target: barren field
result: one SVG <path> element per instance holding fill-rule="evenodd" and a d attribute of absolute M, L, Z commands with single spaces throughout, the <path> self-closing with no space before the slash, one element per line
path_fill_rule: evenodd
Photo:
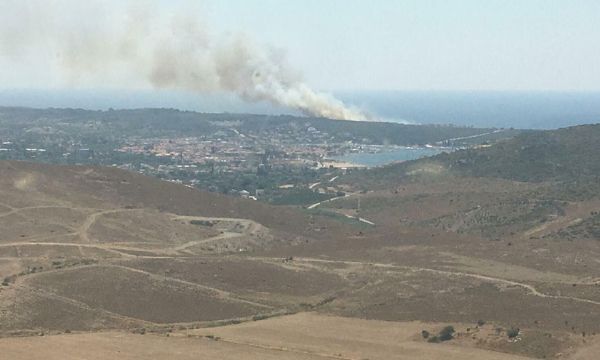
<path fill-rule="evenodd" d="M 527 359 L 528 358 L 476 347 L 482 345 L 473 339 L 479 336 L 490 337 L 485 328 L 463 336 L 454 344 L 430 344 L 421 338 L 422 329 L 436 330 L 443 324 L 412 322 L 399 323 L 361 320 L 304 313 L 245 324 L 169 333 L 169 337 L 149 334 L 142 335 L 114 332 L 87 334 L 70 334 L 49 336 L 41 338 L 20 338 L 0 339 L 0 352 L 15 360 L 36 359 L 53 360 L 118 358 L 127 360 L 168 358 L 177 360 L 194 359 L 340 359 L 422 359 L 437 360 L 460 359 L 503 360 Z M 519 346 L 504 340 L 508 345 Z M 585 347 L 583 351 L 592 351 Z M 576 356 L 572 359 L 582 359 Z"/>
<path fill-rule="evenodd" d="M 170 276 L 194 282 L 224 287 L 228 290 L 234 290 L 277 293 L 295 295 L 313 295 L 344 287 L 343 279 L 333 274 L 307 268 L 297 269 L 285 266 L 285 262 L 281 259 L 275 259 L 282 264 L 272 264 L 241 257 L 207 258 L 193 259 L 152 259 L 130 262 L 129 266 L 143 269 L 156 273 L 167 272 Z"/>
<path fill-rule="evenodd" d="M 257 307 L 233 297 L 228 297 L 217 291 L 213 291 L 208 287 L 167 277 L 120 267 L 87 266 L 83 268 L 42 274 L 28 278 L 25 283 L 31 287 L 40 288 L 57 295 L 82 302 L 93 308 L 98 308 L 133 318 L 156 323 L 194 322 L 243 317 L 258 312 Z"/>
<path fill-rule="evenodd" d="M 470 180 L 464 183 L 405 184 L 393 191 L 358 194 L 363 201 L 360 215 L 377 223 L 374 227 L 295 208 L 269 206 L 255 202 L 222 197 L 112 169 L 74 167 L 57 170 L 53 166 L 0 162 L 0 346 L 0 352 L 18 360 L 39 351 L 45 359 L 105 358 L 118 353 L 120 358 L 204 358 L 375 359 L 466 359 L 566 358 L 591 359 L 600 325 L 596 316 L 600 311 L 600 242 L 547 239 L 576 218 L 589 217 L 597 202 L 564 205 L 564 213 L 541 224 L 527 216 L 552 215 L 511 200 L 511 196 L 535 187 L 507 181 Z M 524 212 L 513 212 L 526 219 L 508 227 L 485 228 L 487 234 L 478 234 L 481 216 L 493 211 L 512 212 L 514 204 Z M 448 324 L 456 328 L 454 340 L 432 345 L 421 338 L 422 329 L 435 333 Z M 355 197 L 327 203 L 328 211 L 354 212 Z M 519 328 L 517 337 L 509 341 L 508 330 Z M 509 232 L 498 240 L 488 235 Z M 472 187 L 485 190 L 469 192 Z"/>

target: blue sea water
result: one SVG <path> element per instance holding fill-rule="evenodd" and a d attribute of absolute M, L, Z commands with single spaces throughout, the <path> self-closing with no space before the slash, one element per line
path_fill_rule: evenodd
<path fill-rule="evenodd" d="M 402 161 L 415 160 L 424 157 L 436 155 L 444 151 L 450 151 L 450 149 L 442 148 L 396 148 L 389 150 L 385 150 L 375 153 L 351 153 L 346 155 L 334 157 L 332 159 L 371 167 L 380 166 L 395 162 Z"/>
<path fill-rule="evenodd" d="M 486 91 L 482 92 L 448 91 L 346 91 L 334 93 L 346 103 L 366 110 L 376 118 L 387 121 L 421 124 L 452 124 L 462 126 L 508 128 L 552 129 L 581 124 L 600 123 L 600 92 L 500 92 Z M 300 115 L 293 111 L 266 103 L 246 103 L 230 94 L 201 95 L 190 93 L 171 91 L 78 90 L 6 90 L 0 90 L 0 106 L 60 107 L 82 108 L 95 110 L 113 108 L 117 109 L 140 108 L 171 108 L 204 112 L 223 112 L 240 113 L 289 114 Z"/>
<path fill-rule="evenodd" d="M 354 104 L 381 118 L 393 121 L 423 124 L 452 124 L 462 126 L 533 129 L 553 129 L 581 124 L 600 123 L 600 92 L 500 92 L 494 91 L 472 92 L 445 91 L 421 92 L 391 91 L 343 92 L 336 94 L 347 103 Z"/>

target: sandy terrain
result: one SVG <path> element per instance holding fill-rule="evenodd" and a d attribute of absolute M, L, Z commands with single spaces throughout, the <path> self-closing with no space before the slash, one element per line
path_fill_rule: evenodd
<path fill-rule="evenodd" d="M 502 210 L 509 216 L 513 208 L 531 215 L 530 209 L 505 197 L 520 192 L 521 184 L 475 180 L 463 183 L 452 182 L 453 188 L 404 184 L 396 191 L 364 194 L 360 216 L 373 216 L 377 226 L 363 226 L 289 207 L 279 207 L 209 194 L 115 169 L 72 167 L 61 168 L 35 164 L 0 162 L 0 282 L 0 354 L 19 360 L 41 353 L 40 359 L 103 359 L 133 348 L 119 359 L 161 358 L 340 359 L 517 359 L 519 355 L 558 359 L 573 353 L 581 360 L 596 354 L 594 334 L 600 334 L 600 323 L 595 315 L 600 309 L 600 241 L 549 241 L 539 237 L 565 224 L 561 217 L 542 229 L 539 222 L 524 222 L 497 231 L 516 231 L 514 236 L 497 240 L 476 235 L 477 221 L 487 210 Z M 446 344 L 428 344 L 421 339 L 420 330 L 437 331 L 444 325 L 453 325 L 464 335 Z M 340 200 L 322 205 L 332 210 L 353 211 L 356 201 Z M 567 208 L 565 219 L 579 218 L 596 206 L 591 203 L 579 208 Z M 509 342 L 505 331 L 516 326 L 522 330 L 518 343 Z M 521 237 L 520 229 L 534 229 L 536 236 Z M 486 322 L 486 330 L 471 330 L 479 320 Z M 426 222 L 439 218 L 444 228 Z M 44 337 L 20 338 L 44 332 Z M 144 328 L 146 336 L 131 334 Z M 208 335 L 221 337 L 220 341 L 211 340 Z"/>
<path fill-rule="evenodd" d="M 528 358 L 464 346 L 457 346 L 449 344 L 430 344 L 419 338 L 422 328 L 441 326 L 416 322 L 400 323 L 351 319 L 306 313 L 232 326 L 172 333 L 170 337 L 153 335 L 137 335 L 116 332 L 46 336 L 42 338 L 13 338 L 0 340 L 0 352 L 13 360 L 68 360 L 83 359 L 92 360 L 112 358 L 127 360 L 168 358 L 177 360 L 198 359 L 340 359 L 344 360 L 357 359 L 401 359 L 455 360 L 460 359 L 498 360 L 515 360 Z"/>

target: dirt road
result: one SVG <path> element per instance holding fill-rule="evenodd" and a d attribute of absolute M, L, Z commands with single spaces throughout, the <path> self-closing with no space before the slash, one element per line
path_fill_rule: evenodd
<path fill-rule="evenodd" d="M 417 359 L 440 360 L 478 359 L 483 360 L 524 360 L 529 358 L 466 346 L 447 344 L 431 344 L 421 340 L 420 333 L 423 328 L 439 327 L 441 324 L 425 324 L 417 322 L 394 322 L 353 319 L 307 313 L 292 315 L 229 326 L 174 332 L 169 337 L 152 335 L 138 335 L 116 332 L 62 335 L 39 337 L 0 339 L 0 353 L 12 360 L 71 360 L 80 359 L 97 360 L 111 358 L 125 360 L 170 359 L 179 360 L 206 359 L 228 359 L 268 360 L 273 359 L 296 360 L 320 360 L 324 359 L 355 360 L 363 359 L 380 360 L 396 359 L 401 360 Z"/>

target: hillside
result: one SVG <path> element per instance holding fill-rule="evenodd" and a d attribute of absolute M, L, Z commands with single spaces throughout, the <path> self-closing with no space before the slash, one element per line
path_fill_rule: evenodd
<path fill-rule="evenodd" d="M 93 135 L 95 139 L 109 139 L 130 136 L 146 137 L 165 136 L 175 137 L 180 136 L 198 136 L 225 129 L 233 129 L 258 133 L 262 131 L 285 130 L 308 126 L 331 135 L 331 141 L 354 141 L 358 143 L 404 145 L 431 144 L 449 139 L 458 139 L 486 133 L 492 133 L 494 129 L 449 126 L 445 125 L 408 125 L 385 122 L 342 121 L 319 118 L 297 117 L 286 115 L 276 116 L 245 114 L 219 114 L 201 113 L 168 109 L 150 109 L 93 111 L 78 109 L 39 109 L 8 107 L 0 107 L 0 129 L 9 136 L 20 132 L 24 129 L 52 127 L 59 132 L 80 132 L 79 137 L 86 139 Z M 507 130 L 506 132 L 491 134 L 476 141 L 483 141 L 499 137 L 508 137 L 523 131 L 515 130 Z M 32 131 L 30 136 L 34 136 L 36 132 Z"/>
<path fill-rule="evenodd" d="M 361 213 L 376 222 L 392 223 L 397 222 L 457 233 L 464 233 L 498 241 L 505 239 L 511 242 L 539 238 L 561 240 L 599 240 L 596 215 L 600 206 L 600 125 L 585 125 L 557 130 L 527 133 L 489 145 L 476 147 L 417 160 L 366 170 L 354 170 L 337 181 L 362 194 Z M 357 200 L 342 199 L 326 205 L 339 212 L 355 211 Z"/>
<path fill-rule="evenodd" d="M 353 207 L 351 196 L 313 210 L 268 205 L 253 201 L 202 192 L 188 187 L 113 168 L 45 165 L 35 163 L 2 161 L 0 165 L 0 333 L 0 350 L 16 359 L 27 358 L 21 347 L 40 346 L 21 337 L 43 334 L 48 358 L 104 357 L 126 345 L 142 350 L 159 341 L 165 350 L 184 345 L 191 353 L 210 352 L 221 358 L 238 358 L 245 353 L 260 358 L 360 358 L 387 359 L 400 348 L 431 354 L 431 359 L 475 356 L 486 359 L 551 358 L 580 349 L 582 334 L 600 332 L 596 318 L 588 316 L 600 306 L 597 282 L 600 273 L 594 265 L 600 250 L 596 241 L 565 242 L 533 239 L 489 241 L 476 234 L 431 224 L 432 220 L 449 218 L 449 211 L 518 194 L 514 183 L 503 180 L 431 184 L 406 184 L 404 191 L 362 194 L 364 215 L 377 225 L 368 225 L 335 213 L 346 202 Z M 450 324 L 457 330 L 450 347 L 423 340 L 422 331 L 437 333 Z M 63 353 L 55 345 L 74 341 L 86 343 L 75 352 Z M 507 341 L 510 328 L 521 328 L 518 342 Z M 567 209 L 568 217 L 599 204 L 591 203 L 580 209 Z M 524 222 L 518 236 L 539 225 Z M 597 344 L 594 335 L 585 336 L 586 343 Z M 344 338 L 332 335 L 342 327 Z M 353 348 L 347 344 L 358 341 L 363 345 Z M 527 213 L 527 204 L 521 204 L 522 212 Z"/>
<path fill-rule="evenodd" d="M 471 176 L 496 177 L 520 181 L 568 181 L 583 177 L 596 176 L 600 175 L 600 124 L 596 125 L 584 125 L 552 131 L 524 134 L 487 148 L 463 151 L 440 157 L 442 163 L 460 173 Z"/>
<path fill-rule="evenodd" d="M 449 173 L 455 176 L 498 178 L 524 182 L 541 182 L 545 181 L 564 182 L 600 177 L 600 124 L 579 126 L 550 131 L 524 133 L 486 147 L 476 147 L 449 153 L 445 153 L 429 158 L 375 169 L 356 175 L 363 180 L 381 178 L 391 180 L 417 173 L 419 168 L 436 168 L 437 172 Z"/>
<path fill-rule="evenodd" d="M 253 261 L 238 257 L 274 247 L 317 241 L 323 236 L 320 229 L 342 236 L 348 231 L 345 225 L 290 208 L 275 208 L 255 201 L 230 198 L 112 168 L 88 167 L 63 167 L 21 162 L 0 162 L 0 281 L 0 335 L 27 333 L 41 329 L 49 331 L 137 328 L 150 325 L 160 328 L 161 324 L 196 323 L 249 318 L 283 312 L 327 298 L 329 292 L 337 288 L 336 277 L 307 269 L 302 275 L 263 261 Z"/>
<path fill-rule="evenodd" d="M 27 162 L 0 161 L 0 180 L 3 198 L 7 200 L 12 199 L 24 204 L 49 201 L 63 202 L 80 207 L 145 208 L 184 215 L 194 215 L 251 219 L 266 226 L 299 235 L 304 234 L 307 230 L 308 215 L 291 208 L 274 207 L 256 201 L 233 198 L 195 190 L 188 187 L 148 177 L 114 168 L 102 167 L 58 166 Z M 330 226 L 335 227 L 337 223 L 324 220 L 323 224 L 314 226 Z"/>
<path fill-rule="evenodd" d="M 522 199 L 535 199 L 538 204 L 556 208 L 549 212 L 545 210 L 533 217 L 540 221 L 550 214 L 553 216 L 561 214 L 565 205 L 559 202 L 585 201 L 597 198 L 600 188 L 600 124 L 597 125 L 584 125 L 556 130 L 521 134 L 513 138 L 503 140 L 491 145 L 478 146 L 450 153 L 443 153 L 432 157 L 366 170 L 352 172 L 340 181 L 357 188 L 370 190 L 396 188 L 402 184 L 419 182 L 430 183 L 461 181 L 468 179 L 485 179 L 511 182 L 520 189 L 527 188 L 525 192 L 519 190 L 518 195 Z M 497 221 L 493 214 L 488 222 Z M 509 195 L 514 201 L 519 202 L 513 195 Z M 490 212 L 496 215 L 495 211 Z"/>

